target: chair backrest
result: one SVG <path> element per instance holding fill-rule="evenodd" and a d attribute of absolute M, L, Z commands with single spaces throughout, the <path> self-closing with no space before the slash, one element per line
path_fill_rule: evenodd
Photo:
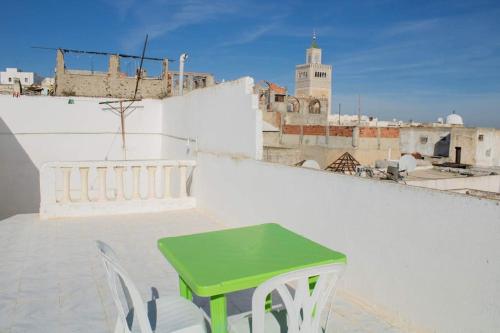
<path fill-rule="evenodd" d="M 275 290 L 279 293 L 287 312 L 287 324 L 289 333 L 318 333 L 321 327 L 321 318 L 328 301 L 334 295 L 336 283 L 345 269 L 345 264 L 328 264 L 294 271 L 271 278 L 256 288 L 252 300 L 252 333 L 264 333 L 265 313 L 265 307 L 266 297 Z M 317 278 L 314 289 L 310 290 L 310 278 Z M 296 287 L 293 296 L 286 284 L 292 284 Z"/>
<path fill-rule="evenodd" d="M 96 241 L 97 248 L 104 265 L 107 277 L 107 281 L 115 304 L 117 308 L 119 320 L 121 320 L 123 328 L 125 332 L 130 332 L 131 324 L 130 320 L 136 318 L 142 333 L 152 333 L 151 327 L 145 307 L 141 296 L 137 289 L 128 275 L 118 262 L 116 254 L 109 245 L 101 241 Z M 122 292 L 126 302 L 122 302 L 120 295 L 120 289 Z M 126 308 L 129 313 L 124 313 Z"/>

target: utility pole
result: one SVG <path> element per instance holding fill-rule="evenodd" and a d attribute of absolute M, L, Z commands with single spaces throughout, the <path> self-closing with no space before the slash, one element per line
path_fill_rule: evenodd
<path fill-rule="evenodd" d="M 359 94 L 358 96 L 358 125 L 362 124 L 361 123 L 361 98 Z"/>
<path fill-rule="evenodd" d="M 339 115 L 338 124 L 340 127 L 341 123 L 341 103 L 339 103 Z"/>

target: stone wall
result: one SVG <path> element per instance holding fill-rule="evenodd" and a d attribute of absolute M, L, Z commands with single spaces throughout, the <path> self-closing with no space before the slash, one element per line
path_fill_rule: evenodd
<path fill-rule="evenodd" d="M 117 55 L 110 56 L 108 72 L 96 72 L 77 70 L 72 70 L 65 68 L 63 51 L 58 50 L 57 55 L 55 81 L 55 95 L 60 96 L 112 97 L 119 98 L 133 98 L 137 80 L 136 76 L 128 76 L 120 70 L 120 57 Z M 162 63 L 162 75 L 159 77 L 146 77 L 144 73 L 142 78 L 139 83 L 136 98 L 154 98 L 159 99 L 177 94 L 173 91 L 175 88 L 177 73 L 168 71 L 168 59 L 164 59 Z M 202 73 L 185 73 L 185 92 L 214 84 L 213 78 L 210 74 Z M 194 77 L 202 77 L 202 85 L 194 84 Z"/>

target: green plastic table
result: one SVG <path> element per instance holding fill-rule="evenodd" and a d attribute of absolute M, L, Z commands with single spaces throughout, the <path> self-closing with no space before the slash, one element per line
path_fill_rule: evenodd
<path fill-rule="evenodd" d="M 313 266 L 332 263 L 346 263 L 346 255 L 327 248 L 304 237 L 284 228 L 277 224 L 264 224 L 254 226 L 202 233 L 184 236 L 161 238 L 158 242 L 158 248 L 179 274 L 180 294 L 187 299 L 192 299 L 193 292 L 197 295 L 203 297 L 210 297 L 210 310 L 212 333 L 227 333 L 227 317 L 226 294 L 233 292 L 255 287 L 272 277 L 290 271 Z"/>

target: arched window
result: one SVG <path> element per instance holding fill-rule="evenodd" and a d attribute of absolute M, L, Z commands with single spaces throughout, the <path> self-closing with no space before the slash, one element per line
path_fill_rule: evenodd
<path fill-rule="evenodd" d="M 309 102 L 309 113 L 312 114 L 320 114 L 321 112 L 321 105 L 319 100 L 318 99 L 314 99 Z"/>
<path fill-rule="evenodd" d="M 294 96 L 288 96 L 288 103 L 287 110 L 288 112 L 292 112 L 299 113 L 300 111 L 300 101 Z"/>

